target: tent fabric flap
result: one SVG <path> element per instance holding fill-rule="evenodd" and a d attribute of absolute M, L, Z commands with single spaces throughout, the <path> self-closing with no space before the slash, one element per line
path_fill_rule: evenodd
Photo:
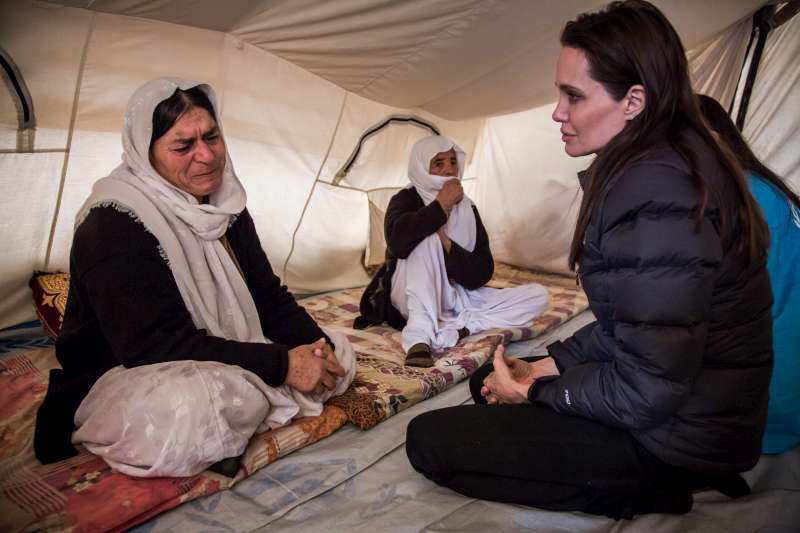
<path fill-rule="evenodd" d="M 213 84 L 220 99 L 220 116 L 230 157 L 249 197 L 247 204 L 273 269 L 293 291 L 312 293 L 362 285 L 369 281 L 365 269 L 384 260 L 383 216 L 391 196 L 406 185 L 409 149 L 429 130 L 396 120 L 363 139 L 364 134 L 393 116 L 414 117 L 431 124 L 466 150 L 464 189 L 477 206 L 489 234 L 495 260 L 552 272 L 569 273 L 566 260 L 581 196 L 575 174 L 589 165 L 592 157 L 570 158 L 564 153 L 558 126 L 551 119 L 556 93 L 553 82 L 560 27 L 578 13 L 601 7 L 606 1 L 532 2 L 525 0 L 352 0 L 242 1 L 223 8 L 209 0 L 166 2 L 159 0 L 0 0 L 0 47 L 14 63 L 28 90 L 37 123 L 29 145 L 19 144 L 19 106 L 5 83 L 0 85 L 0 182 L 4 187 L 0 223 L 0 329 L 35 318 L 26 283 L 35 270 L 67 270 L 75 215 L 95 183 L 120 163 L 122 118 L 130 94 L 144 82 L 164 75 Z M 800 63 L 800 18 L 796 16 L 769 34 L 752 94 L 744 131 L 757 155 L 796 188 L 800 188 Z M 685 0 L 656 0 L 684 38 L 696 89 L 729 104 L 734 98 L 752 25 L 751 15 L 765 0 L 730 0 L 725 7 Z"/>

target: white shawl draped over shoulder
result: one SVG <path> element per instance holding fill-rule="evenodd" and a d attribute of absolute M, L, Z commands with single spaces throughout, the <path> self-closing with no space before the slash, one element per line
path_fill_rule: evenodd
<path fill-rule="evenodd" d="M 107 177 L 96 182 L 90 196 L 77 213 L 76 226 L 80 225 L 93 207 L 107 205 L 129 212 L 159 241 L 162 252 L 170 267 L 184 302 L 197 328 L 207 330 L 211 335 L 244 342 L 265 342 L 255 304 L 244 280 L 220 240 L 236 217 L 246 207 L 246 194 L 234 171 L 232 163 L 226 149 L 225 166 L 221 186 L 211 194 L 208 203 L 202 204 L 191 194 L 179 189 L 160 176 L 150 163 L 149 150 L 152 128 L 153 112 L 158 104 L 172 95 L 177 88 L 185 90 L 197 86 L 207 95 L 214 108 L 218 109 L 215 93 L 210 86 L 171 78 L 163 78 L 146 83 L 132 95 L 124 119 L 122 138 L 124 154 L 122 163 Z M 218 117 L 214 117 L 222 133 L 222 126 Z"/>

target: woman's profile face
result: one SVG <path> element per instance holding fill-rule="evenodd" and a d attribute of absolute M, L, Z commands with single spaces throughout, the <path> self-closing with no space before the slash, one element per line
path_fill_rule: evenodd
<path fill-rule="evenodd" d="M 176 187 L 195 196 L 199 200 L 215 191 L 221 186 L 225 160 L 225 144 L 215 120 L 204 108 L 194 107 L 182 114 L 171 128 L 154 143 L 150 155 L 150 161 L 154 168 L 163 178 Z"/>
<path fill-rule="evenodd" d="M 559 99 L 552 116 L 553 120 L 561 124 L 560 130 L 567 154 L 574 157 L 596 153 L 621 132 L 626 123 L 626 97 L 618 102 L 613 99 L 604 86 L 590 77 L 588 60 L 583 50 L 571 47 L 562 47 L 557 64 L 556 85 L 559 91 Z"/>

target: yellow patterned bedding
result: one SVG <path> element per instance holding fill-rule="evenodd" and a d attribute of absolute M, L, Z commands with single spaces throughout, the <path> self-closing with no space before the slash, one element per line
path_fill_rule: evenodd
<path fill-rule="evenodd" d="M 119 531 L 132 527 L 185 502 L 226 489 L 279 458 L 330 435 L 348 421 L 366 430 L 408 407 L 443 391 L 464 379 L 487 360 L 498 344 L 531 338 L 551 330 L 587 308 L 587 299 L 571 278 L 542 274 L 498 264 L 490 286 L 503 288 L 533 282 L 547 286 L 552 303 L 546 312 L 526 327 L 489 332 L 463 340 L 457 347 L 435 354 L 437 366 L 427 369 L 404 367 L 398 332 L 388 327 L 372 327 L 362 331 L 352 330 L 362 289 L 352 289 L 305 299 L 300 302 L 321 325 L 342 331 L 350 338 L 358 357 L 357 374 L 352 386 L 344 395 L 330 401 L 320 416 L 298 419 L 288 426 L 252 437 L 235 478 L 228 478 L 208 471 L 189 478 L 132 478 L 112 471 L 103 461 L 83 450 L 75 458 L 45 467 L 33 457 L 32 442 L 36 411 L 45 394 L 49 370 L 57 366 L 51 341 L 37 338 L 27 343 L 0 343 L 0 530 Z M 68 286 L 67 274 L 39 274 L 31 280 L 38 311 L 49 333 L 57 333 Z"/>

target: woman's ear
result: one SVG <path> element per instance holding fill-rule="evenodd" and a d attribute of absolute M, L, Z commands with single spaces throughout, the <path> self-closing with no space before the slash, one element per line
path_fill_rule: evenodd
<path fill-rule="evenodd" d="M 646 107 L 646 93 L 645 88 L 641 85 L 637 84 L 630 87 L 626 95 L 625 119 L 629 121 L 637 117 Z"/>

